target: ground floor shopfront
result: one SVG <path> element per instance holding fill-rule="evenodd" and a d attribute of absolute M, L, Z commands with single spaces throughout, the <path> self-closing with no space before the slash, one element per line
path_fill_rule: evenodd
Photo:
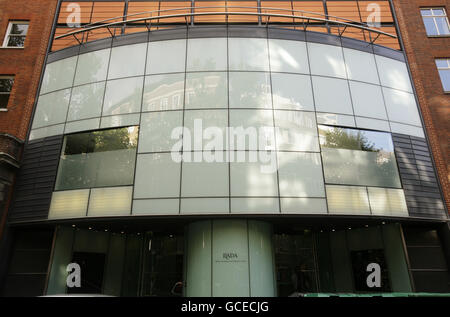
<path fill-rule="evenodd" d="M 49 229 L 16 228 L 9 266 L 3 289 L 3 295 L 30 295 L 76 293 L 91 293 L 118 296 L 292 296 L 309 293 L 445 292 L 449 292 L 448 247 L 448 223 L 414 225 L 382 221 L 365 223 L 358 221 L 321 226 L 319 221 L 314 226 L 300 220 L 274 221 L 267 219 L 222 219 L 198 219 L 181 224 L 166 223 L 162 226 L 129 226 L 125 229 L 117 225 L 101 223 L 71 223 L 58 224 Z M 80 270 L 80 287 L 68 287 L 67 280 L 68 275 L 67 266 L 71 263 L 78 263 Z M 373 269 L 373 264 L 378 265 L 380 270 Z"/>

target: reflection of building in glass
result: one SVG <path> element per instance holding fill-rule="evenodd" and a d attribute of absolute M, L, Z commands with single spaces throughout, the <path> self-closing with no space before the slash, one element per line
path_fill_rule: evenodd
<path fill-rule="evenodd" d="M 382 9 L 378 27 L 368 25 L 367 1 L 259 1 L 193 2 L 153 1 L 82 2 L 81 26 L 76 29 L 66 26 L 68 1 L 61 1 L 43 73 L 8 216 L 8 227 L 22 225 L 9 235 L 16 241 L 10 245 L 11 265 L 4 270 L 4 294 L 22 294 L 22 288 L 33 289 L 33 294 L 94 293 L 122 296 L 295 296 L 311 293 L 449 292 L 448 263 L 448 214 L 427 139 L 418 97 L 409 74 L 409 65 L 395 32 L 397 25 L 389 1 L 370 1 Z M 81 289 L 67 288 L 65 267 L 75 261 L 82 269 Z M 380 288 L 367 285 L 367 266 L 373 262 L 380 266 Z M 18 262 L 33 256 L 42 267 L 24 268 Z M 41 272 L 37 280 L 28 279 L 29 269 Z"/>

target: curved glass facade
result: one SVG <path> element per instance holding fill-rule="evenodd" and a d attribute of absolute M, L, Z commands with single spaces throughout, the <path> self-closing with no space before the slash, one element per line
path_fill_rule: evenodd
<path fill-rule="evenodd" d="M 90 169 L 117 176 L 95 185 L 91 175 L 77 175 L 82 188 L 90 188 L 78 214 L 102 216 L 117 215 L 108 211 L 108 201 L 98 202 L 92 192 L 94 187 L 113 187 L 127 199 L 119 215 L 268 214 L 315 214 L 408 215 L 398 171 L 390 132 L 423 136 L 420 118 L 405 63 L 396 59 L 346 47 L 292 40 L 265 38 L 212 37 L 163 40 L 112 47 L 58 60 L 47 65 L 30 136 L 30 141 L 53 135 L 67 134 L 66 141 L 123 130 L 139 129 L 139 137 L 134 133 L 137 151 L 90 153 L 87 148 L 79 150 L 80 163 L 88 174 Z M 50 217 L 66 217 L 58 201 L 80 196 L 80 186 L 67 181 L 76 155 L 62 154 Z M 104 214 L 90 214 L 87 207 L 105 203 Z M 101 158 L 102 168 L 98 168 L 92 157 L 104 153 L 110 162 Z M 112 143 L 98 146 L 117 148 L 116 140 L 104 139 Z M 127 168 L 114 167 L 122 160 Z"/>

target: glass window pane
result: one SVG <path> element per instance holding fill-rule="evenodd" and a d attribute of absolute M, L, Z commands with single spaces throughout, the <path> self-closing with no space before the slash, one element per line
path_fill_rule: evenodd
<path fill-rule="evenodd" d="M 385 98 L 387 111 L 388 116 L 390 121 L 394 121 L 412 125 L 421 126 L 421 122 L 416 102 L 413 94 L 393 89 L 383 87 L 383 93 Z"/>
<path fill-rule="evenodd" d="M 230 108 L 272 108 L 272 105 L 270 89 L 270 74 L 261 72 L 229 72 L 229 79 L 230 91 L 229 95 L 230 103 Z"/>
<path fill-rule="evenodd" d="M 431 9 L 421 9 L 420 12 L 421 10 L 421 15 L 424 16 L 428 16 L 432 15 Z"/>
<path fill-rule="evenodd" d="M 376 55 L 376 60 L 380 75 L 381 85 L 410 92 L 412 92 L 412 88 L 410 79 L 407 68 L 405 63 L 400 61 L 385 57 Z"/>
<path fill-rule="evenodd" d="M 437 17 L 435 19 L 439 33 L 439 35 L 446 35 L 450 34 L 450 31 L 448 23 L 447 17 Z"/>
<path fill-rule="evenodd" d="M 450 68 L 450 66 L 448 62 L 450 60 L 446 59 L 436 59 L 435 62 L 436 62 L 436 66 L 440 68 Z M 1 79 L 0 81 L 0 88 L 1 86 Z"/>
<path fill-rule="evenodd" d="M 89 189 L 80 189 L 82 190 L 59 191 L 53 192 L 50 206 L 48 218 L 50 219 L 59 218 L 69 218 L 84 217 L 86 214 L 88 202 L 89 194 Z"/>
<path fill-rule="evenodd" d="M 128 45 L 118 47 L 114 47 L 111 51 L 111 55 L 109 69 L 108 78 L 118 78 L 142 75 L 144 74 L 146 53 L 147 45 L 145 42 L 140 44 Z"/>
<path fill-rule="evenodd" d="M 424 23 L 427 35 L 438 35 L 438 31 L 437 31 L 435 23 L 433 18 L 423 18 Z"/>
<path fill-rule="evenodd" d="M 94 82 L 106 80 L 108 64 L 109 61 L 110 49 L 101 50 L 80 55 L 78 61 L 74 84 L 77 85 Z"/>
<path fill-rule="evenodd" d="M 7 46 L 10 47 L 24 47 L 25 37 L 23 36 L 13 36 L 11 35 L 8 42 Z"/>
<path fill-rule="evenodd" d="M 182 40 L 176 40 L 162 41 L 152 42 L 148 43 L 148 52 L 146 74 L 170 73 L 173 72 L 185 72 L 186 50 L 186 40 Z"/>
<path fill-rule="evenodd" d="M 81 188 L 100 187 L 122 185 L 129 185 L 133 184 L 134 169 L 136 156 L 136 151 L 138 131 L 137 127 L 124 128 L 98 131 L 68 135 L 65 138 L 65 143 L 59 166 L 55 189 L 59 190 Z"/>
<path fill-rule="evenodd" d="M 113 115 L 140 112 L 142 99 L 143 77 L 133 77 L 124 79 L 109 81 L 107 82 L 102 115 Z"/>
<path fill-rule="evenodd" d="M 376 66 L 374 55 L 369 53 L 364 52 L 352 49 L 344 48 L 345 61 L 348 75 L 349 79 L 372 83 L 375 84 L 379 84 L 379 79 Z"/>
<path fill-rule="evenodd" d="M 315 116 L 313 112 L 291 111 L 277 111 L 274 112 L 275 120 L 277 146 L 278 150 L 301 151 L 312 151 L 319 152 L 319 147 Z"/>
<path fill-rule="evenodd" d="M 206 39 L 189 39 L 187 48 L 188 52 L 187 59 L 187 71 L 207 71 L 218 70 L 222 71 L 227 69 L 227 38 L 208 38 Z"/>
<path fill-rule="evenodd" d="M 301 110 L 309 110 L 314 111 L 314 105 L 310 77 L 305 75 L 272 73 L 272 82 L 273 104 L 274 109 Z"/>
<path fill-rule="evenodd" d="M 391 137 L 388 133 L 333 127 L 323 126 L 319 126 L 320 143 L 322 148 L 322 156 L 324 168 L 325 179 L 326 183 L 390 187 L 400 188 L 401 186 Z"/>
<path fill-rule="evenodd" d="M 439 70 L 439 73 L 443 87 L 444 91 L 449 92 L 450 90 L 450 69 L 445 69 L 447 70 Z"/>
<path fill-rule="evenodd" d="M 432 11 L 433 15 L 436 15 L 434 16 L 439 15 L 445 15 L 445 13 L 444 9 L 440 8 L 433 8 Z"/>
<path fill-rule="evenodd" d="M 99 188 L 91 189 L 89 200 L 88 216 L 109 216 L 130 215 L 131 211 L 132 186 L 125 187 Z"/>
<path fill-rule="evenodd" d="M 266 39 L 252 38 L 229 38 L 228 42 L 229 56 L 229 70 L 238 70 L 269 71 L 268 45 Z"/>
<path fill-rule="evenodd" d="M 182 111 L 169 111 L 167 112 L 154 112 L 142 114 L 139 144 L 139 153 L 146 152 L 154 152 L 171 151 L 173 146 L 178 141 L 171 138 L 171 134 L 174 129 L 182 126 L 183 117 Z"/>
<path fill-rule="evenodd" d="M 147 76 L 146 75 L 145 82 L 142 111 L 174 110 L 183 108 L 184 98 L 184 87 L 185 73 L 180 73 L 178 74 L 170 74 Z"/>
<path fill-rule="evenodd" d="M 14 78 L 0 78 L 0 92 L 9 92 L 13 89 L 12 88 L 14 82 Z"/>
<path fill-rule="evenodd" d="M 8 103 L 10 94 L 0 94 L 0 108 L 7 108 Z"/>
<path fill-rule="evenodd" d="M 231 198 L 231 213 L 242 213 L 249 214 L 253 213 L 260 214 L 268 214 L 279 213 L 279 203 L 278 198 Z"/>
<path fill-rule="evenodd" d="M 13 23 L 11 29 L 10 34 L 19 35 L 26 35 L 28 30 L 28 24 L 23 24 Z"/>
<path fill-rule="evenodd" d="M 302 42 L 296 41 L 281 40 L 275 39 L 269 39 L 269 45 L 270 61 L 271 71 L 276 72 L 309 73 L 309 68 L 307 56 L 306 44 Z"/>
<path fill-rule="evenodd" d="M 228 81 L 226 72 L 195 72 L 195 73 L 186 73 L 186 101 L 185 108 L 188 109 L 211 108 L 227 108 L 228 102 Z"/>
<path fill-rule="evenodd" d="M 330 214 L 370 214 L 370 210 L 367 191 L 365 187 L 353 186 L 326 185 L 327 200 L 328 204 L 328 209 Z"/>
<path fill-rule="evenodd" d="M 44 77 L 42 83 L 40 94 L 42 94 L 53 91 L 73 86 L 73 81 L 77 60 L 76 56 L 54 62 L 46 65 Z"/>
<path fill-rule="evenodd" d="M 67 110 L 71 93 L 71 89 L 66 89 L 64 90 L 60 90 L 55 92 L 39 96 L 38 102 L 35 114 L 33 121 L 33 128 L 37 128 L 56 124 L 65 122 L 66 120 Z"/>
<path fill-rule="evenodd" d="M 308 43 L 308 47 L 311 70 L 311 74 L 344 78 L 347 78 L 343 56 L 342 49 L 343 48 L 335 46 L 320 44 L 312 43 Z"/>
<path fill-rule="evenodd" d="M 319 153 L 301 153 L 279 152 L 278 155 L 280 196 L 305 197 L 324 197 L 324 190 L 321 161 Z"/>
<path fill-rule="evenodd" d="M 382 92 L 380 86 L 351 81 L 350 80 L 351 95 L 353 102 L 353 106 L 355 115 L 373 118 L 383 119 L 387 119 L 385 107 Z"/>
<path fill-rule="evenodd" d="M 316 106 L 316 110 L 319 112 L 339 113 L 353 115 L 353 110 L 350 96 L 348 83 L 346 80 L 330 78 L 326 77 L 322 77 L 312 76 L 314 92 Z"/>
<path fill-rule="evenodd" d="M 101 113 L 104 93 L 105 86 L 105 82 L 101 82 L 103 83 L 98 83 L 75 87 L 72 91 L 72 95 L 70 103 L 67 121 L 91 118 L 100 117 Z"/>
<path fill-rule="evenodd" d="M 180 169 L 181 164 L 174 161 L 172 158 L 170 153 L 157 153 L 155 154 L 142 154 L 138 155 L 136 167 L 136 176 L 135 183 L 134 198 L 156 198 L 179 197 L 180 191 Z"/>

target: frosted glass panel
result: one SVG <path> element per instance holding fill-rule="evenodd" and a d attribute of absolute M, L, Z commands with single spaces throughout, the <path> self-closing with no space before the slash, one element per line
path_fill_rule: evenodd
<path fill-rule="evenodd" d="M 325 199 L 315 198 L 296 198 L 291 197 L 287 198 L 281 198 L 281 213 L 306 214 L 320 214 L 327 213 L 327 207 Z"/>
<path fill-rule="evenodd" d="M 412 93 L 412 88 L 408 72 L 405 63 L 400 61 L 381 56 L 375 55 L 381 81 L 381 85 L 389 87 L 407 91 Z"/>
<path fill-rule="evenodd" d="M 186 235 L 187 245 L 186 255 L 185 259 L 186 275 L 185 297 L 202 296 L 207 297 L 212 296 L 211 292 L 212 280 L 212 260 L 212 248 L 211 244 L 212 235 L 211 231 L 212 225 L 211 221 L 202 221 L 189 224 Z"/>
<path fill-rule="evenodd" d="M 302 75 L 290 74 L 272 73 L 272 82 L 273 104 L 274 109 L 303 110 L 309 110 L 314 111 L 314 104 L 312 92 L 310 76 Z"/>
<path fill-rule="evenodd" d="M 219 70 L 222 71 L 227 70 L 227 38 L 200 38 L 198 39 L 189 39 L 187 47 L 187 71 L 215 71 Z"/>
<path fill-rule="evenodd" d="M 336 114 L 330 113 L 316 113 L 317 121 L 318 124 L 325 124 L 338 126 L 342 126 L 355 127 L 355 121 L 353 116 Z"/>
<path fill-rule="evenodd" d="M 52 198 L 50 206 L 48 218 L 50 219 L 61 218 L 70 218 L 85 217 L 88 203 L 89 193 L 89 189 L 82 190 L 78 190 L 62 191 L 53 192 Z"/>
<path fill-rule="evenodd" d="M 143 83 L 143 77 L 136 77 L 132 78 L 109 81 L 107 82 L 105 95 L 103 109 L 103 115 L 113 115 L 140 112 L 141 107 Z"/>
<path fill-rule="evenodd" d="M 101 120 L 100 128 L 120 127 L 123 126 L 139 125 L 140 118 L 140 114 L 126 114 L 124 115 L 118 115 L 114 116 L 102 117 Z"/>
<path fill-rule="evenodd" d="M 40 96 L 38 101 L 37 106 L 32 125 L 33 129 L 45 126 L 52 125 L 65 122 L 66 120 L 67 111 L 71 92 L 71 89 L 66 89 Z"/>
<path fill-rule="evenodd" d="M 272 72 L 283 72 L 300 73 L 304 73 L 308 74 L 309 72 L 308 58 L 307 54 L 306 45 L 304 42 L 285 40 L 273 39 L 269 39 L 269 43 L 270 65 Z"/>
<path fill-rule="evenodd" d="M 99 187 L 122 185 L 131 185 L 133 182 L 134 168 L 136 155 L 136 139 L 138 131 L 136 127 L 118 129 L 106 130 L 69 135 L 65 137 L 65 141 L 64 150 L 60 160 L 55 188 L 58 190 L 65 189 Z"/>
<path fill-rule="evenodd" d="M 31 130 L 29 138 L 29 140 L 33 140 L 55 135 L 63 134 L 64 130 L 64 124 L 60 124 L 56 125 L 42 128 L 36 129 Z"/>
<path fill-rule="evenodd" d="M 360 51 L 352 49 L 344 48 L 344 52 L 346 67 L 349 79 L 377 84 L 381 84 L 379 82 L 375 60 L 375 58 L 373 54 Z"/>
<path fill-rule="evenodd" d="M 186 100 L 185 109 L 211 108 L 228 108 L 228 80 L 226 72 L 211 72 L 199 73 L 195 73 L 190 73 L 186 74 L 186 90 L 185 95 Z"/>
<path fill-rule="evenodd" d="M 103 100 L 105 87 L 105 81 L 104 82 L 91 84 L 75 87 L 72 90 L 72 96 L 70 102 L 68 115 L 67 120 L 68 121 L 84 119 L 98 117 L 100 117 L 102 109 Z"/>
<path fill-rule="evenodd" d="M 152 74 L 176 72 L 185 72 L 186 50 L 186 39 L 181 39 L 179 40 L 160 41 L 152 42 L 148 43 L 148 50 L 147 65 L 146 74 Z"/>
<path fill-rule="evenodd" d="M 147 43 L 139 43 L 141 44 L 128 45 L 116 47 L 112 48 L 109 68 L 108 79 L 111 79 L 127 77 L 142 75 L 144 75 L 144 69 L 146 54 Z"/>
<path fill-rule="evenodd" d="M 400 187 L 400 183 L 394 155 L 392 153 L 357 151 L 342 149 L 335 149 L 325 148 L 321 150 L 324 163 L 325 182 L 332 183 L 380 186 Z"/>
<path fill-rule="evenodd" d="M 315 116 L 313 112 L 287 111 L 274 111 L 275 119 L 275 126 L 277 127 L 276 134 L 277 146 L 278 150 L 303 151 L 313 151 L 318 152 L 320 151 L 319 146 Z"/>
<path fill-rule="evenodd" d="M 366 118 L 359 117 L 355 117 L 356 123 L 358 128 L 377 130 L 390 132 L 390 126 L 388 121 Z"/>
<path fill-rule="evenodd" d="M 390 122 L 391 130 L 394 133 L 398 133 L 415 136 L 418 137 L 425 138 L 424 132 L 422 128 L 414 126 L 402 124 L 398 123 Z"/>
<path fill-rule="evenodd" d="M 279 214 L 279 203 L 278 198 L 231 198 L 231 213 L 254 214 Z"/>
<path fill-rule="evenodd" d="M 181 193 L 183 197 L 200 197 L 204 196 L 208 197 L 215 196 L 228 196 L 229 192 L 228 175 L 229 177 L 228 164 L 225 160 L 222 162 L 183 162 L 182 175 L 182 189 Z"/>
<path fill-rule="evenodd" d="M 78 61 L 74 84 L 78 85 L 106 80 L 108 68 L 109 58 L 111 49 L 104 49 L 80 55 Z"/>
<path fill-rule="evenodd" d="M 249 271 L 247 222 L 243 220 L 217 220 L 213 222 L 212 244 L 213 248 L 212 261 L 213 279 L 212 283 L 213 287 L 213 296 L 249 296 Z M 224 254 L 232 254 L 233 258 L 224 258 Z"/>
<path fill-rule="evenodd" d="M 321 162 L 319 153 L 299 153 L 279 152 L 278 155 L 280 196 L 309 197 L 324 197 L 324 192 L 322 172 Z"/>
<path fill-rule="evenodd" d="M 313 86 L 316 106 L 316 110 L 322 112 L 340 113 L 353 115 L 353 113 L 351 101 L 348 84 L 347 80 L 342 80 L 330 78 L 320 77 L 313 76 Z"/>
<path fill-rule="evenodd" d="M 408 212 L 405 198 L 404 193 L 402 189 L 395 189 L 381 188 L 369 187 L 368 190 L 369 194 L 369 198 L 371 210 L 373 215 L 403 216 L 408 216 Z"/>
<path fill-rule="evenodd" d="M 274 149 L 275 139 L 275 133 L 273 129 L 273 110 L 254 110 L 234 109 L 230 111 L 230 127 L 234 129 L 229 134 L 229 145 L 231 150 L 267 150 Z"/>
<path fill-rule="evenodd" d="M 272 105 L 270 89 L 270 73 L 254 72 L 230 72 L 229 77 L 230 93 L 229 91 L 230 108 L 272 108 Z"/>
<path fill-rule="evenodd" d="M 351 96 L 352 98 L 354 111 L 355 115 L 374 118 L 387 120 L 387 118 L 382 92 L 380 86 L 373 85 L 351 81 L 350 82 Z"/>
<path fill-rule="evenodd" d="M 226 128 L 228 125 L 228 110 L 190 110 L 184 112 L 184 125 L 189 131 L 189 135 L 185 135 L 183 138 L 184 150 L 192 151 L 193 150 L 223 150 L 227 149 Z M 203 132 L 203 139 L 199 137 Z"/>
<path fill-rule="evenodd" d="M 75 71 L 77 60 L 77 56 L 64 59 L 46 65 L 46 67 L 41 87 L 40 94 L 44 94 L 53 91 L 69 87 L 71 87 L 73 83 Z"/>
<path fill-rule="evenodd" d="M 174 110 L 183 108 L 184 96 L 184 85 L 185 74 L 170 74 L 162 75 L 146 76 L 145 81 L 142 112 L 143 111 Z"/>
<path fill-rule="evenodd" d="M 421 122 L 416 103 L 413 94 L 397 90 L 386 88 L 383 87 L 383 93 L 384 93 L 389 120 L 412 125 L 421 126 Z"/>
<path fill-rule="evenodd" d="M 370 214 L 368 197 L 366 187 L 348 186 L 343 186 L 327 185 L 326 187 L 328 207 L 330 214 L 359 214 L 368 215 Z"/>
<path fill-rule="evenodd" d="M 157 154 L 148 154 L 138 155 L 136 169 L 136 176 L 135 183 L 134 198 L 147 198 L 170 197 L 178 197 L 180 193 L 180 163 L 176 163 L 172 158 L 170 153 L 159 153 Z"/>
<path fill-rule="evenodd" d="M 231 196 L 278 196 L 277 176 L 276 169 L 277 168 L 272 165 L 276 163 L 275 153 L 262 152 L 261 154 L 258 152 L 250 151 L 245 153 L 241 152 L 237 152 L 246 156 L 244 160 L 235 161 L 230 164 L 231 192 Z M 258 155 L 265 154 L 269 160 L 267 163 L 263 163 Z"/>
<path fill-rule="evenodd" d="M 100 120 L 100 118 L 95 118 L 93 119 L 89 119 L 77 121 L 69 122 L 66 123 L 64 131 L 65 134 L 83 131 L 98 129 Z"/>
<path fill-rule="evenodd" d="M 387 133 L 359 130 L 327 127 L 323 126 L 319 126 L 320 141 L 321 143 L 325 180 L 328 183 L 390 187 L 401 187 L 391 136 Z"/>
<path fill-rule="evenodd" d="M 152 152 L 171 151 L 173 146 L 178 141 L 171 138 L 172 131 L 177 127 L 182 127 L 182 111 L 170 111 L 168 112 L 162 112 L 142 113 L 139 143 L 139 152 Z"/>
<path fill-rule="evenodd" d="M 181 214 L 211 214 L 215 213 L 220 214 L 229 214 L 229 198 L 185 198 L 181 200 Z M 184 170 L 184 164 L 183 166 L 183 172 Z"/>
<path fill-rule="evenodd" d="M 248 221 L 248 228 L 249 259 L 250 267 L 250 285 L 252 297 L 269 297 L 276 295 L 275 275 L 274 277 L 275 270 L 273 260 L 272 233 L 272 228 L 271 224 L 257 221 Z"/>
<path fill-rule="evenodd" d="M 174 215 L 179 213 L 179 199 L 147 199 L 143 200 L 133 200 L 133 215 Z"/>
<path fill-rule="evenodd" d="M 252 38 L 228 38 L 229 64 L 229 70 L 236 70 L 269 71 L 268 44 L 266 39 Z"/>
<path fill-rule="evenodd" d="M 91 192 L 89 200 L 88 216 L 110 216 L 129 215 L 131 212 L 131 201 L 133 186 L 128 186 L 126 187 L 98 188 L 91 189 Z"/>
<path fill-rule="evenodd" d="M 341 47 L 321 44 L 313 43 L 308 43 L 309 59 L 310 60 L 311 74 L 318 75 L 329 76 L 334 77 L 347 78 L 345 66 Z"/>

